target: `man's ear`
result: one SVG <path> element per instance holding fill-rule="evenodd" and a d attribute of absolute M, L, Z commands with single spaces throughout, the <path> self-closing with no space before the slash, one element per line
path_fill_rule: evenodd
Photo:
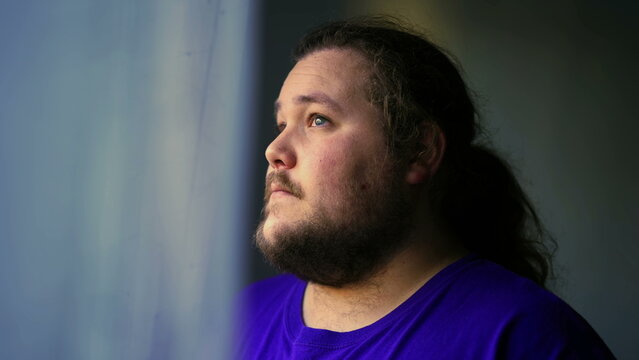
<path fill-rule="evenodd" d="M 414 159 L 409 165 L 406 180 L 409 184 L 414 185 L 422 183 L 431 178 L 437 171 L 440 165 L 446 146 L 446 140 L 443 132 L 437 124 L 431 121 L 422 122 L 420 144 L 418 145 L 420 149 Z"/>

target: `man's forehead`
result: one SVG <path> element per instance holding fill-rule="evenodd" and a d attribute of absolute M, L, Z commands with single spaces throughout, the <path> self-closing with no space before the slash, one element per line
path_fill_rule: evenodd
<path fill-rule="evenodd" d="M 331 109 L 335 111 L 342 111 L 342 108 L 338 101 L 334 99 L 330 96 L 320 91 L 316 91 L 309 93 L 295 96 L 292 100 L 293 104 L 297 105 L 308 104 L 314 103 L 322 105 Z M 274 106 L 275 114 L 279 111 L 281 107 L 281 102 L 279 99 L 275 101 Z"/>
<path fill-rule="evenodd" d="M 321 50 L 310 54 L 300 60 L 291 71 L 284 82 L 279 97 L 275 102 L 274 108 L 276 113 L 281 109 L 282 105 L 290 103 L 294 105 L 317 103 L 338 110 L 344 110 L 339 104 L 359 98 L 365 99 L 366 92 L 364 91 L 369 67 L 364 57 L 358 52 L 348 49 L 331 49 L 327 50 Z"/>
<path fill-rule="evenodd" d="M 337 73 L 352 72 L 356 70 L 367 70 L 369 67 L 369 62 L 365 56 L 360 51 L 348 48 L 330 48 L 317 50 L 306 55 L 297 61 L 293 69 L 304 71 L 310 67 L 333 73 Z"/>

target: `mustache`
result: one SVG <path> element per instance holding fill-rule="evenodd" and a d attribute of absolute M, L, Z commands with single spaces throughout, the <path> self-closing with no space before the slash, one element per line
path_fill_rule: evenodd
<path fill-rule="evenodd" d="M 271 184 L 275 183 L 280 187 L 290 193 L 294 196 L 301 199 L 303 197 L 303 193 L 300 186 L 292 181 L 286 173 L 282 172 L 273 172 L 267 175 L 265 183 L 265 195 L 264 199 L 267 203 L 272 193 L 271 188 Z"/>

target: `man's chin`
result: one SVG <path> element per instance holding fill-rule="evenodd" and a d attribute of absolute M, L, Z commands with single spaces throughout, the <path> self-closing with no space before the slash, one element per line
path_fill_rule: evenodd
<path fill-rule="evenodd" d="M 298 214 L 294 212 L 285 213 L 279 212 L 275 213 L 271 212 L 264 217 L 259 227 L 264 237 L 268 240 L 269 244 L 283 234 L 290 233 L 303 224 L 304 223 L 296 219 Z"/>
<path fill-rule="evenodd" d="M 275 238 L 276 229 L 281 228 L 282 226 L 281 222 L 273 216 L 269 216 L 261 222 L 259 230 L 258 228 L 259 235 L 263 241 L 269 244 L 273 243 Z"/>
<path fill-rule="evenodd" d="M 263 252 L 267 247 L 272 247 L 276 244 L 278 236 L 277 234 L 282 232 L 287 227 L 282 223 L 283 222 L 272 216 L 269 216 L 260 223 L 255 233 L 255 242 L 259 249 Z"/>

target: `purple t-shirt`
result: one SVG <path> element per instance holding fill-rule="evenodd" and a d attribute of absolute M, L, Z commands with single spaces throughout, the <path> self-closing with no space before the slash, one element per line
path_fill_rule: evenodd
<path fill-rule="evenodd" d="M 290 275 L 282 275 L 253 284 L 243 292 L 243 321 L 238 334 L 236 357 L 240 359 L 615 359 L 607 347 L 586 321 L 559 298 L 530 281 L 511 272 L 498 265 L 473 255 L 469 255 L 443 269 L 400 306 L 373 324 L 357 330 L 343 333 L 306 327 L 302 317 L 302 301 L 306 283 Z"/>

